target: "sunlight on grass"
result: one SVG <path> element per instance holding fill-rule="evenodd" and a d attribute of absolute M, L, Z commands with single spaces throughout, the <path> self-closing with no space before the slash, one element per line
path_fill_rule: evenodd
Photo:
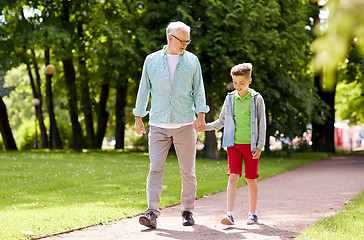
<path fill-rule="evenodd" d="M 348 203 L 344 210 L 335 215 L 316 222 L 316 224 L 308 229 L 305 233 L 300 234 L 297 239 L 302 240 L 312 240 L 310 239 L 320 240 L 331 239 L 329 240 L 356 239 L 363 239 L 364 215 L 364 190 L 354 198 L 355 199 Z"/>
<path fill-rule="evenodd" d="M 39 236 L 95 224 L 105 223 L 140 214 L 147 208 L 146 197 L 146 180 L 149 168 L 149 159 L 146 153 L 95 152 L 91 153 L 53 152 L 1 152 L 0 159 L 0 174 L 2 178 L 0 193 L 0 239 L 25 239 L 32 237 L 21 233 L 29 231 Z M 196 162 L 196 172 L 198 181 L 197 198 L 219 191 L 225 190 L 228 178 L 226 174 L 227 168 L 227 160 L 218 161 L 198 158 Z M 259 173 L 261 179 L 295 168 L 307 163 L 328 156 L 324 154 L 298 154 L 294 157 L 261 157 Z M 166 162 L 160 208 L 179 203 L 180 199 L 181 185 L 180 172 L 177 159 L 174 154 L 170 154 Z M 245 184 L 245 179 L 240 179 L 240 185 Z"/>

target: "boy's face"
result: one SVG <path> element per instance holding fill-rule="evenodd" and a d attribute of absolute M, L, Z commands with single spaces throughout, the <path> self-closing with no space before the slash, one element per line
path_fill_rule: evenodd
<path fill-rule="evenodd" d="M 234 87 L 238 92 L 240 96 L 244 96 L 248 93 L 249 89 L 249 85 L 252 81 L 252 78 L 246 77 L 248 76 L 238 75 L 232 75 L 233 83 Z"/>

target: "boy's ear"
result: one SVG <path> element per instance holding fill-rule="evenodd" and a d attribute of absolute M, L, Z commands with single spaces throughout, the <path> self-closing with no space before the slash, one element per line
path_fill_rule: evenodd
<path fill-rule="evenodd" d="M 252 78 L 249 79 L 249 84 L 251 84 L 252 80 Z"/>

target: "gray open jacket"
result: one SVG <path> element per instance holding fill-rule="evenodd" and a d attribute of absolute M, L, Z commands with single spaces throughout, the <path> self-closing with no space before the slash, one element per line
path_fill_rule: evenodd
<path fill-rule="evenodd" d="M 251 133 L 251 151 L 255 151 L 257 149 L 264 150 L 265 141 L 266 135 L 266 127 L 265 106 L 264 101 L 262 97 L 259 93 L 252 89 L 251 90 L 251 119 L 250 123 Z M 214 130 L 218 130 L 224 127 L 222 147 L 230 147 L 234 145 L 235 124 L 234 123 L 234 112 L 233 108 L 235 91 L 228 93 L 225 99 L 219 118 L 213 122 L 206 124 L 206 131 Z"/>

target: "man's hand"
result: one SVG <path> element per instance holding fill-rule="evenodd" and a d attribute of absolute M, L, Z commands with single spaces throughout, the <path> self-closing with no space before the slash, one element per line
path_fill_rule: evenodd
<path fill-rule="evenodd" d="M 254 159 L 258 159 L 259 158 L 261 154 L 261 150 L 257 148 L 256 151 L 252 151 L 252 158 Z"/>
<path fill-rule="evenodd" d="M 201 112 L 200 113 L 199 112 L 196 120 L 195 120 L 193 124 L 196 131 L 198 132 L 202 132 L 206 130 L 205 115 L 205 113 Z"/>
<path fill-rule="evenodd" d="M 142 135 L 142 134 L 146 133 L 144 125 L 142 121 L 142 118 L 141 117 L 137 117 L 136 115 L 135 119 L 135 123 L 134 128 L 136 132 L 138 135 Z"/>

